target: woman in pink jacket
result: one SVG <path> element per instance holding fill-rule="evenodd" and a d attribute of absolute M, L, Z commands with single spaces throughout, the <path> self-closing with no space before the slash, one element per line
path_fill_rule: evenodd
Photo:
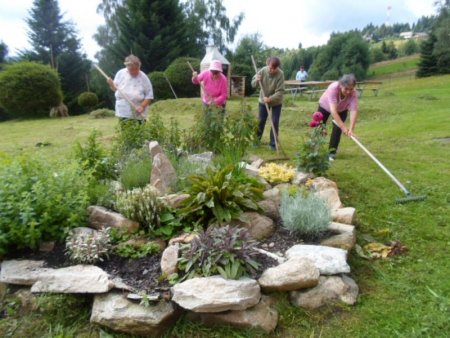
<path fill-rule="evenodd" d="M 333 125 L 329 146 L 329 158 L 332 162 L 335 158 L 342 131 L 346 136 L 352 136 L 357 121 L 358 113 L 358 96 L 355 88 L 356 84 L 356 77 L 352 74 L 344 74 L 340 80 L 330 84 L 319 100 L 319 106 L 318 110 L 323 114 L 325 124 L 330 116 L 335 120 L 338 126 L 334 124 Z M 345 123 L 349 111 L 350 113 L 350 123 L 348 128 Z"/>
<path fill-rule="evenodd" d="M 222 72 L 222 66 L 221 62 L 217 60 L 213 60 L 210 65 L 208 70 L 204 70 L 199 74 L 194 71 L 192 75 L 192 82 L 195 84 L 200 84 L 202 88 L 202 100 L 203 104 L 206 109 L 212 105 L 214 106 L 221 107 L 223 112 L 225 111 L 225 107 L 228 96 L 228 92 L 227 79 Z"/>

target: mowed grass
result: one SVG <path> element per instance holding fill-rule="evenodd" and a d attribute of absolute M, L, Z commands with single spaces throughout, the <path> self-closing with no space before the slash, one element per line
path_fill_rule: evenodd
<path fill-rule="evenodd" d="M 383 76 L 405 72 L 415 72 L 415 71 L 420 60 L 420 54 L 414 54 L 414 55 L 398 58 L 394 60 L 390 60 L 377 63 L 370 66 L 368 72 L 369 77 L 374 77 L 378 78 Z"/>
<path fill-rule="evenodd" d="M 360 100 L 360 119 L 356 131 L 359 140 L 416 195 L 427 195 L 426 201 L 395 205 L 395 199 L 404 195 L 383 171 L 349 138 L 342 139 L 337 159 L 328 174 L 338 185 L 342 202 L 357 209 L 358 244 L 362 246 L 371 241 L 387 242 L 398 240 L 409 249 L 406 253 L 386 259 L 368 260 L 359 257 L 354 250 L 348 255 L 352 270 L 351 275 L 360 287 L 358 302 L 353 306 L 331 306 L 312 311 L 307 311 L 290 306 L 286 294 L 278 295 L 279 325 L 274 333 L 266 335 L 256 331 L 221 327 L 212 329 L 183 319 L 168 333 L 168 337 L 389 337 L 450 337 L 450 266 L 449 262 L 450 242 L 450 107 L 450 75 L 419 79 L 407 77 L 390 77 L 383 84 L 378 97 L 367 95 Z M 111 141 L 116 123 L 115 119 L 92 120 L 85 116 L 56 120 L 13 121 L 0 123 L 0 150 L 13 154 L 40 151 L 43 156 L 62 157 L 69 153 L 73 142 L 84 140 L 93 128 L 102 130 L 105 145 Z M 307 124 L 318 103 L 288 98 L 281 117 L 280 141 L 287 154 L 293 159 L 300 140 L 308 133 Z M 182 128 L 192 125 L 194 113 L 202 107 L 196 98 L 157 102 L 151 109 L 159 112 L 166 122 L 172 117 L 179 121 Z M 43 324 L 40 315 L 32 314 L 16 319 L 13 337 L 42 337 L 50 327 Z M 82 332 L 84 337 L 100 337 L 100 331 L 85 320 L 79 320 L 76 327 L 61 328 L 57 333 L 64 332 L 70 337 Z M 230 111 L 248 107 L 256 113 L 256 99 L 243 100 L 231 100 L 227 106 Z M 264 145 L 251 151 L 265 158 L 277 156 Z M 0 335 L 11 322 L 0 318 Z M 43 141 L 51 142 L 49 146 L 39 148 L 34 145 Z M 40 328 L 37 332 L 30 329 L 32 321 Z M 262 141 L 268 143 L 268 129 Z M 127 337 L 114 334 L 113 337 Z"/>

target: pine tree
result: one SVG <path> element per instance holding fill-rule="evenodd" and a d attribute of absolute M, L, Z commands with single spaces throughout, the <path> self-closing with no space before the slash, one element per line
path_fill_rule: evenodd
<path fill-rule="evenodd" d="M 420 60 L 416 74 L 417 77 L 424 77 L 431 76 L 437 73 L 437 65 L 436 58 L 433 54 L 433 49 L 436 42 L 436 38 L 434 34 L 430 34 L 428 38 L 422 42 L 421 47 L 421 51 Z"/>
<path fill-rule="evenodd" d="M 102 65 L 107 62 L 106 69 L 111 72 L 118 69 L 122 64 L 124 57 L 132 53 L 136 55 L 141 59 L 143 71 L 148 72 L 159 70 L 163 71 L 173 60 L 181 56 L 199 56 L 201 51 L 197 36 L 191 34 L 183 9 L 180 5 L 178 0 L 153 0 L 141 1 L 125 0 L 120 4 L 116 1 L 103 1 L 103 6 L 107 3 L 114 4 L 116 9 L 114 13 L 104 13 L 107 17 L 107 25 L 99 29 L 95 38 L 103 50 L 98 56 Z"/>

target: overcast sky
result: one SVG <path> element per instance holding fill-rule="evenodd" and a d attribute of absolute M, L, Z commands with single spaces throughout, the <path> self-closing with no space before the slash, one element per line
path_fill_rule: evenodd
<path fill-rule="evenodd" d="M 312 1 L 300 0 L 223 0 L 224 5 L 227 9 L 227 14 L 231 18 L 241 12 L 245 13 L 245 18 L 239 29 L 239 37 L 245 35 L 259 33 L 266 46 L 285 48 L 297 48 L 300 42 L 305 47 L 315 46 L 325 44 L 332 32 L 342 32 L 357 28 L 361 29 L 368 24 L 380 25 L 389 20 L 390 23 L 414 23 L 423 15 L 429 16 L 435 14 L 436 10 L 433 4 L 436 0 L 316 0 Z M 15 55 L 17 51 L 29 47 L 25 20 L 32 5 L 33 0 L 0 0 L 0 40 L 8 45 L 10 56 Z M 59 0 L 60 8 L 65 18 L 74 22 L 83 44 L 83 49 L 92 60 L 98 47 L 92 36 L 96 31 L 97 26 L 103 23 L 103 17 L 95 12 L 99 0 Z"/>

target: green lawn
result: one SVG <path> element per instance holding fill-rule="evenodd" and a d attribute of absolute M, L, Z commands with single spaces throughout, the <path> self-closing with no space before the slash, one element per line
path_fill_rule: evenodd
<path fill-rule="evenodd" d="M 367 95 L 360 100 L 360 119 L 356 131 L 360 141 L 410 189 L 413 194 L 428 195 L 425 201 L 399 205 L 393 200 L 404 195 L 398 188 L 357 145 L 347 138 L 342 140 L 337 159 L 329 172 L 329 177 L 337 182 L 343 204 L 357 208 L 358 244 L 363 245 L 372 240 L 382 241 L 399 240 L 410 249 L 405 254 L 382 260 L 369 261 L 359 257 L 354 250 L 349 255 L 351 274 L 360 287 L 360 295 L 356 306 L 327 307 L 314 311 L 306 311 L 289 306 L 286 295 L 279 295 L 280 320 L 276 333 L 265 335 L 258 332 L 226 328 L 207 328 L 183 319 L 167 337 L 408 337 L 450 337 L 450 266 L 449 262 L 450 242 L 450 75 L 420 79 L 410 77 L 391 77 L 383 83 L 378 97 Z M 85 140 L 93 127 L 102 131 L 104 143 L 110 142 L 116 123 L 115 118 L 94 120 L 82 115 L 65 119 L 0 122 L 0 151 L 15 154 L 22 152 L 41 152 L 43 156 L 61 157 L 69 153 L 74 142 Z M 83 337 L 110 337 L 89 325 L 85 313 L 71 324 L 54 319 L 47 323 L 44 314 L 29 314 L 0 320 L 0 335 L 16 337 L 74 337 L 78 334 Z M 299 140 L 307 131 L 307 122 L 318 104 L 307 101 L 289 99 L 283 110 L 280 129 L 280 140 L 288 155 L 294 156 Z M 151 111 L 158 111 L 166 121 L 175 116 L 182 127 L 192 124 L 194 112 L 201 107 L 198 99 L 182 99 L 155 103 Z M 263 146 L 254 152 L 266 158 L 272 156 Z M 239 109 L 242 101 L 234 100 L 227 105 L 230 110 Z M 243 103 L 256 110 L 255 98 Z M 35 147 L 39 142 L 50 142 L 47 147 Z M 268 142 L 267 130 L 263 142 Z M 126 335 L 111 335 L 116 338 Z"/>
<path fill-rule="evenodd" d="M 386 61 L 373 64 L 369 67 L 368 74 L 370 78 L 376 77 L 378 78 L 384 76 L 401 72 L 413 72 L 414 74 L 420 59 L 420 54 L 416 54 L 409 56 L 403 57 L 393 60 Z"/>

